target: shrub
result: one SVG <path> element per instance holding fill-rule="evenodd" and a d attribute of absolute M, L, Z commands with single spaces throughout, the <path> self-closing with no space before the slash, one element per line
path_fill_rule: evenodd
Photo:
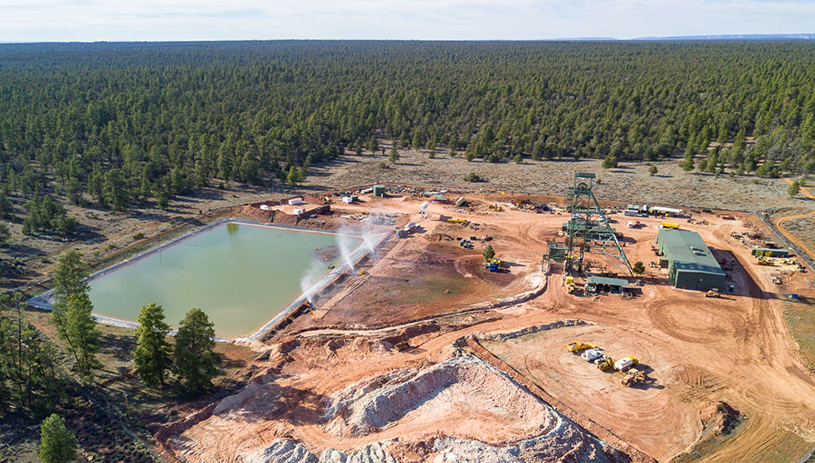
<path fill-rule="evenodd" d="M 485 180 L 477 174 L 473 172 L 470 172 L 464 179 L 465 181 L 470 182 L 476 183 L 477 182 L 484 182 Z"/>

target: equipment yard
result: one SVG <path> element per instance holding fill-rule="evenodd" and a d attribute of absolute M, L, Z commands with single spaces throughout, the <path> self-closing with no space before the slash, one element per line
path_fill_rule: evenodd
<path fill-rule="evenodd" d="M 272 462 L 627 461 L 804 461 L 815 446 L 815 390 L 811 368 L 785 323 L 785 306 L 813 307 L 812 270 L 802 271 L 797 259 L 765 257 L 772 265 L 759 265 L 751 250 L 772 240 L 757 218 L 744 213 L 706 212 L 671 218 L 672 223 L 698 234 L 710 251 L 727 275 L 726 286 L 710 292 L 676 288 L 653 248 L 664 217 L 638 217 L 640 226 L 628 227 L 621 205 L 602 204 L 630 265 L 642 261 L 645 272 L 634 278 L 612 258 L 587 251 L 580 271 L 566 280 L 566 264 L 542 259 L 549 241 L 565 242 L 564 222 L 570 221 L 566 200 L 505 193 L 444 192 L 451 198 L 467 197 L 461 206 L 433 202 L 426 207 L 422 189 L 391 189 L 384 199 L 362 194 L 350 205 L 329 196 L 332 214 L 315 220 L 327 228 L 365 229 L 392 235 L 324 292 L 313 297 L 313 310 L 299 312 L 257 341 L 235 341 L 259 353 L 246 372 L 248 387 L 174 424 L 157 439 L 168 457 L 200 462 Z M 590 345 L 567 347 L 578 340 L 600 348 L 598 362 L 610 356 L 603 370 L 580 356 Z M 501 262 L 490 270 L 482 255 L 489 244 Z M 594 274 L 594 293 L 584 286 Z M 260 217 L 245 205 L 243 216 Z M 629 282 L 614 293 L 616 279 Z"/>

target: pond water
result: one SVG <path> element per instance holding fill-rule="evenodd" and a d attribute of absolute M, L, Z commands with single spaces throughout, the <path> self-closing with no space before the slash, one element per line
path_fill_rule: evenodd
<path fill-rule="evenodd" d="M 337 235 L 296 231 L 232 223 L 215 227 L 91 281 L 91 297 L 95 313 L 127 321 L 136 321 L 141 307 L 152 302 L 160 304 L 164 307 L 167 322 L 175 329 L 187 311 L 194 307 L 202 309 L 214 324 L 217 336 L 236 337 L 250 335 L 302 294 L 301 281 L 307 272 L 314 281 L 327 273 L 329 264 L 338 264 L 342 260 L 336 247 Z M 342 244 L 356 248 L 362 240 L 344 237 Z"/>

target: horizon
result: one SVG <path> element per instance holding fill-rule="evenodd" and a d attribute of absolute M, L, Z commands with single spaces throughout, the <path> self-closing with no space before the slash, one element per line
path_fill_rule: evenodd
<path fill-rule="evenodd" d="M 811 33 L 782 34 L 720 34 L 677 36 L 663 36 L 624 38 L 606 37 L 562 37 L 547 39 L 360 39 L 346 38 L 296 39 L 286 38 L 264 39 L 225 39 L 221 40 L 213 39 L 189 40 L 105 40 L 83 41 L 79 40 L 63 41 L 0 41 L 0 45 L 59 45 L 80 44 L 84 45 L 101 44 L 130 44 L 134 43 L 155 44 L 209 43 L 274 42 L 394 42 L 419 43 L 424 42 L 479 43 L 498 43 L 502 42 L 513 43 L 558 42 L 656 42 L 679 41 L 772 41 L 777 40 L 804 41 L 815 40 L 815 32 Z"/>
<path fill-rule="evenodd" d="M 236 0 L 225 7 L 215 0 L 202 0 L 198 2 L 145 0 L 141 2 L 104 0 L 42 0 L 32 4 L 13 3 L 8 0 L 0 0 L 0 43 L 179 42 L 226 41 L 311 40 L 498 41 L 664 40 L 685 38 L 813 35 L 812 26 L 815 22 L 815 4 L 800 0 L 689 0 L 583 0 L 573 3 L 560 0 L 506 0 L 498 2 L 453 0 L 426 0 L 392 2 L 349 0 L 339 4 L 324 0 L 284 1 L 269 5 L 259 0 Z"/>

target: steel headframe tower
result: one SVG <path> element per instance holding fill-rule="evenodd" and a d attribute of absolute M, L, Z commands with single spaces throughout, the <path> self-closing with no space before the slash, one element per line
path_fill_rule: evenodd
<path fill-rule="evenodd" d="M 566 227 L 567 235 L 566 269 L 568 273 L 583 271 L 585 253 L 590 253 L 606 256 L 623 271 L 633 276 L 632 269 L 618 240 L 595 196 L 592 191 L 595 175 L 591 173 L 575 173 L 574 187 L 569 190 L 569 198 L 572 202 L 570 211 L 571 217 Z"/>

